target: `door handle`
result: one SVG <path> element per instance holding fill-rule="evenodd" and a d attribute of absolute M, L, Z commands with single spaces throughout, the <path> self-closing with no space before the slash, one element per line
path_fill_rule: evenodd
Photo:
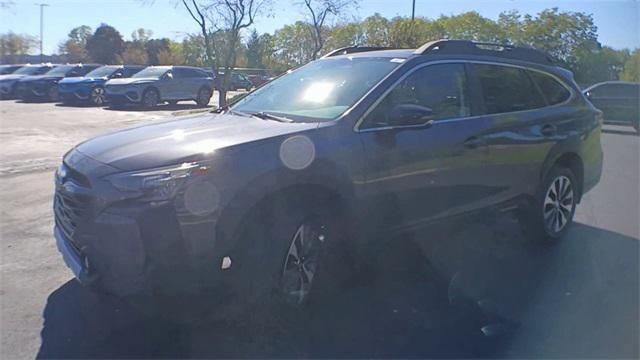
<path fill-rule="evenodd" d="M 464 141 L 464 146 L 467 148 L 471 149 L 475 149 L 482 145 L 483 145 L 483 140 L 480 138 L 475 136 L 471 136 L 473 137 L 470 137 Z"/>
<path fill-rule="evenodd" d="M 541 129 L 541 134 L 545 136 L 551 136 L 556 134 L 556 128 L 555 126 L 550 124 L 545 124 Z"/>

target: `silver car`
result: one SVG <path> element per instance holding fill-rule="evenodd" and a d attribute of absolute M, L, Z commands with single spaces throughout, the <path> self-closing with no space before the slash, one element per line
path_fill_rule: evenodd
<path fill-rule="evenodd" d="M 193 100 L 200 106 L 208 106 L 213 90 L 213 78 L 203 70 L 195 67 L 179 66 L 150 66 L 128 78 L 110 79 L 105 86 L 106 94 L 113 107 L 129 103 L 140 104 L 145 107 L 151 108 L 163 102 L 173 104 L 185 100 Z"/>

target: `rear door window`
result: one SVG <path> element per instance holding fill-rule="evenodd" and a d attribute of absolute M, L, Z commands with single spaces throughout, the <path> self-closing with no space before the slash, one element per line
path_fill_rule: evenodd
<path fill-rule="evenodd" d="M 537 71 L 528 71 L 531 77 L 545 97 L 548 105 L 553 105 L 561 103 L 565 101 L 569 98 L 571 94 L 568 89 L 552 77 Z"/>
<path fill-rule="evenodd" d="M 545 106 L 545 100 L 536 88 L 525 70 L 519 68 L 507 66 L 483 64 L 474 64 L 474 69 L 482 90 L 483 100 L 486 114 L 493 114 L 506 113 L 540 108 Z"/>

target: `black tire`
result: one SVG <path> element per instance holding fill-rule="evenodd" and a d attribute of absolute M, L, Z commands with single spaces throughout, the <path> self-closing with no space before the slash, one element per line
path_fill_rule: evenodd
<path fill-rule="evenodd" d="M 146 108 L 153 108 L 157 106 L 160 101 L 160 96 L 158 91 L 154 88 L 149 88 L 144 91 L 142 95 L 141 102 L 142 106 Z"/>
<path fill-rule="evenodd" d="M 52 86 L 48 89 L 47 94 L 47 100 L 53 102 L 57 102 L 59 99 L 59 93 L 57 87 L 58 86 Z"/>
<path fill-rule="evenodd" d="M 240 298 L 245 299 L 248 305 L 259 304 L 263 305 L 284 304 L 297 307 L 332 296 L 343 287 L 350 278 L 351 269 L 345 238 L 345 225 L 341 223 L 341 216 L 328 204 L 309 200 L 303 201 L 301 197 L 288 197 L 284 199 L 275 199 L 264 206 L 257 208 L 247 222 L 246 230 L 241 234 L 238 262 L 241 281 L 239 291 Z M 297 264 L 291 252 L 297 237 L 304 226 L 308 227 L 307 235 L 311 239 L 309 251 L 306 255 L 301 257 L 302 264 Z M 309 269 L 313 274 L 303 293 L 293 293 L 308 277 Z M 296 279 L 296 269 L 300 277 Z"/>
<path fill-rule="evenodd" d="M 520 211 L 520 220 L 524 234 L 528 239 L 545 244 L 553 244 L 560 240 L 567 232 L 572 224 L 580 188 L 575 175 L 570 169 L 556 165 L 549 171 L 537 192 L 536 196 L 530 203 Z"/>
<path fill-rule="evenodd" d="M 105 90 L 103 87 L 97 86 L 92 89 L 90 95 L 89 100 L 90 98 L 90 103 L 95 106 L 103 106 L 107 101 Z"/>
<path fill-rule="evenodd" d="M 207 107 L 210 101 L 212 94 L 211 90 L 207 88 L 203 87 L 198 92 L 198 94 L 196 100 L 195 100 L 197 105 L 201 107 Z"/>

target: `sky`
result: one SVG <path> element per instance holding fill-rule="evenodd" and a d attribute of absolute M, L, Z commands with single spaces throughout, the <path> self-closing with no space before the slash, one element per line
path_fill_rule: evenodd
<path fill-rule="evenodd" d="M 44 54 L 57 53 L 58 44 L 66 38 L 69 31 L 74 27 L 87 24 L 94 29 L 103 23 L 113 26 L 127 39 L 131 39 L 131 33 L 138 28 L 150 29 L 157 38 L 167 37 L 173 40 L 180 40 L 185 34 L 198 32 L 198 27 L 177 0 L 13 0 L 13 5 L 7 8 L 0 9 L 0 34 L 9 31 L 39 36 L 39 8 L 35 3 L 44 2 L 50 5 L 44 8 Z M 476 11 L 484 16 L 495 20 L 500 12 L 514 9 L 523 14 L 536 14 L 544 9 L 555 7 L 565 11 L 577 11 L 592 14 L 598 30 L 599 40 L 602 44 L 618 49 L 640 47 L 640 2 L 636 0 L 523 0 L 494 0 L 490 1 L 474 0 L 416 0 L 416 16 L 424 16 L 428 18 L 437 18 L 440 14 L 453 15 L 468 11 Z M 270 16 L 259 18 L 254 26 L 259 33 L 268 32 L 272 33 L 282 26 L 305 18 L 303 10 L 295 6 L 298 0 L 274 0 Z M 411 0 L 360 0 L 359 6 L 349 18 L 362 19 L 377 12 L 389 18 L 396 16 L 411 16 Z"/>

